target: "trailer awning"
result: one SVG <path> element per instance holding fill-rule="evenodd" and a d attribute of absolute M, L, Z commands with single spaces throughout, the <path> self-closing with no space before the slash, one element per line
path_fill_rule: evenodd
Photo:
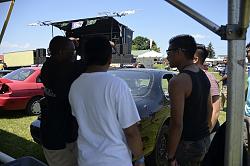
<path fill-rule="evenodd" d="M 113 17 L 107 16 L 103 16 L 105 17 L 98 17 L 82 19 L 75 20 L 71 20 L 59 22 L 53 22 L 51 25 L 56 27 L 66 32 L 66 36 L 78 37 L 85 36 L 89 36 L 95 34 L 103 34 L 101 35 L 110 34 L 117 34 L 117 37 L 121 36 L 120 33 L 121 33 L 123 28 L 129 29 L 131 31 L 128 27 L 120 23 L 115 19 Z"/>

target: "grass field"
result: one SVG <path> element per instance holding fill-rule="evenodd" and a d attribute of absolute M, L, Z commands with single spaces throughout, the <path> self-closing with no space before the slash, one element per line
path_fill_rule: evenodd
<path fill-rule="evenodd" d="M 4 111 L 0 110 L 0 151 L 14 158 L 18 158 L 24 156 L 32 156 L 40 160 L 45 162 L 45 159 L 42 152 L 41 146 L 37 144 L 33 141 L 31 136 L 29 127 L 31 122 L 35 120 L 37 116 L 26 116 L 24 112 L 25 111 Z"/>

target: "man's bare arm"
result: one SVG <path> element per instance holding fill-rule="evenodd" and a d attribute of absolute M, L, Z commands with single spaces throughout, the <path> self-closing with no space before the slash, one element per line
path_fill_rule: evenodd
<path fill-rule="evenodd" d="M 214 127 L 215 126 L 219 116 L 220 110 L 220 99 L 219 95 L 214 95 L 216 96 L 212 96 L 212 111 L 213 109 L 212 113 L 211 124 L 210 131 L 212 131 Z"/>
<path fill-rule="evenodd" d="M 170 158 L 174 157 L 179 143 L 180 141 L 183 128 L 183 118 L 184 108 L 186 87 L 190 87 L 190 83 L 188 83 L 187 76 L 183 76 L 183 74 L 175 78 L 170 81 L 169 86 L 170 105 L 171 109 L 171 116 L 170 121 L 169 132 L 168 141 L 169 139 L 168 146 L 168 157 Z M 187 83 L 187 86 L 183 86 L 183 82 Z M 191 79 L 188 81 L 191 82 Z"/>
<path fill-rule="evenodd" d="M 217 82 L 219 82 L 223 81 L 227 79 L 227 74 L 226 74 Z"/>
<path fill-rule="evenodd" d="M 207 121 L 208 119 L 208 123 L 209 131 L 212 127 L 212 117 L 213 113 L 212 98 L 210 93 L 209 93 L 207 105 L 208 111 L 208 117 Z"/>
<path fill-rule="evenodd" d="M 139 130 L 137 126 L 137 124 L 135 124 L 125 129 L 123 129 L 124 133 L 126 137 L 127 142 L 129 147 L 132 152 L 132 153 L 136 159 L 141 157 L 142 155 L 143 157 L 143 142 L 142 144 L 141 136 Z"/>

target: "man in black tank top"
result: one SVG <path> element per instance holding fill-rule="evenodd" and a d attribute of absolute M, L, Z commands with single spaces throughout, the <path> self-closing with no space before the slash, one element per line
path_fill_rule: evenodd
<path fill-rule="evenodd" d="M 210 91 L 210 83 L 205 73 L 197 66 L 193 63 L 193 59 L 196 49 L 196 43 L 193 37 L 189 35 L 179 35 L 169 40 L 169 47 L 167 51 L 168 56 L 167 58 L 171 67 L 177 67 L 180 72 L 177 76 L 171 79 L 169 83 L 169 91 L 171 111 L 171 115 L 169 129 L 168 149 L 167 150 L 168 165 L 173 166 L 178 164 L 182 166 L 197 166 L 199 165 L 208 149 L 210 143 L 209 134 L 209 127 L 211 124 L 212 109 Z"/>

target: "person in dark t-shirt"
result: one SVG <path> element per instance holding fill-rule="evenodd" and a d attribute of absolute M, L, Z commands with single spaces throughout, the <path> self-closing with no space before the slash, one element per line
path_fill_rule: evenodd
<path fill-rule="evenodd" d="M 56 36 L 50 41 L 49 48 L 49 52 L 50 56 L 43 65 L 41 72 L 41 80 L 44 85 L 45 89 L 45 98 L 41 103 L 41 140 L 43 148 L 44 153 L 47 161 L 50 166 L 73 166 L 77 165 L 77 154 L 76 141 L 77 137 L 78 127 L 75 117 L 73 117 L 71 113 L 71 109 L 68 98 L 68 94 L 72 83 L 84 70 L 84 66 L 77 60 L 76 62 L 75 47 L 72 41 L 66 37 L 60 36 Z"/>

